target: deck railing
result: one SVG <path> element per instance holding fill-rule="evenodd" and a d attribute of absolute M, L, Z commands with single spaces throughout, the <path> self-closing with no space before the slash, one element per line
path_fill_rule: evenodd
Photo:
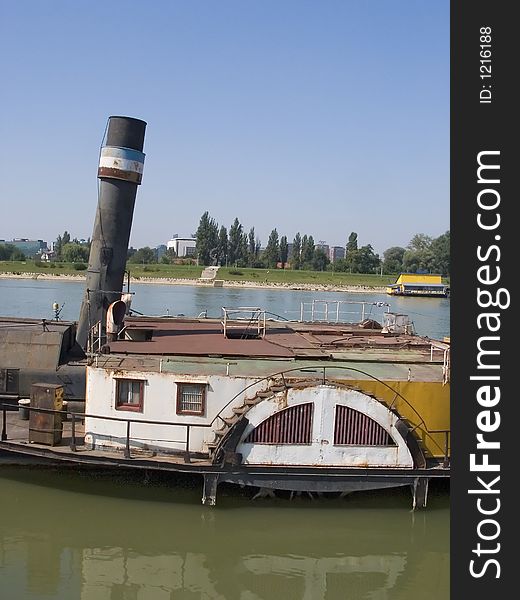
<path fill-rule="evenodd" d="M 374 302 L 343 300 L 320 300 L 314 299 L 310 302 L 301 302 L 300 309 L 300 322 L 353 323 L 362 322 L 368 319 L 374 320 L 381 319 L 384 312 L 389 312 L 390 308 L 390 304 L 383 302 Z"/>
<path fill-rule="evenodd" d="M 124 457 L 128 459 L 132 458 L 130 451 L 131 443 L 131 426 L 134 422 L 148 425 L 177 426 L 181 426 L 186 429 L 185 450 L 185 462 L 191 462 L 191 455 L 189 447 L 190 439 L 190 430 L 192 427 L 203 428 L 210 428 L 214 422 L 208 424 L 162 421 L 139 419 L 133 419 L 125 417 L 116 417 L 104 415 L 96 415 L 74 411 L 66 413 L 71 422 L 71 439 L 69 445 L 71 452 L 78 452 L 78 439 L 76 428 L 78 421 L 82 421 L 86 418 L 121 422 L 126 423 L 125 446 L 123 452 Z M 1 408 L 2 412 L 2 430 L 0 436 L 0 441 L 7 441 L 7 410 L 18 410 L 18 405 L 4 403 Z M 25 411 L 47 414 L 54 414 L 63 416 L 64 412 L 63 410 L 48 409 L 24 406 Z"/>

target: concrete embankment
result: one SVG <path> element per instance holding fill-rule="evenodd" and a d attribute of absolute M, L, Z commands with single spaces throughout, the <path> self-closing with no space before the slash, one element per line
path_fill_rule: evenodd
<path fill-rule="evenodd" d="M 313 283 L 300 283 L 264 282 L 220 280 L 223 287 L 292 290 L 358 293 L 385 293 L 387 289 L 383 286 L 343 285 L 336 285 Z M 181 278 L 139 277 L 134 277 L 131 282 L 142 284 L 170 285 L 213 286 L 214 280 L 189 279 Z M 0 273 L 0 279 L 20 279 L 74 281 L 85 281 L 85 276 L 82 274 L 73 274 L 61 275 L 34 273 Z"/>

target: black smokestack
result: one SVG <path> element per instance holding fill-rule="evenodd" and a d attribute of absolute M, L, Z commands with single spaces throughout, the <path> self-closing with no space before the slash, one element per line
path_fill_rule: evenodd
<path fill-rule="evenodd" d="M 85 350 L 90 329 L 100 320 L 104 328 L 106 311 L 109 305 L 120 298 L 123 286 L 127 254 L 137 188 L 141 181 L 145 156 L 143 152 L 146 122 L 129 117 L 111 116 L 108 123 L 106 141 L 101 150 L 98 174 L 100 181 L 98 203 L 92 238 L 84 298 L 82 303 L 77 333 L 78 344 Z"/>

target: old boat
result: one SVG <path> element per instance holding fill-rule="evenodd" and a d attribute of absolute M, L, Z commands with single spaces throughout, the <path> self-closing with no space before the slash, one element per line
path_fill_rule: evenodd
<path fill-rule="evenodd" d="M 98 173 L 101 182 L 84 297 L 78 323 L 24 319 L 0 319 L 0 397 L 2 417 L 0 452 L 16 464 L 28 459 L 61 465 L 159 470 L 200 475 L 203 480 L 203 503 L 214 505 L 219 482 L 258 487 L 265 495 L 277 490 L 342 493 L 410 485 L 414 507 L 425 507 L 429 480 L 449 477 L 450 445 L 449 393 L 450 367 L 450 344 L 416 335 L 407 316 L 386 312 L 375 318 L 372 308 L 388 308 L 361 305 L 360 319 L 353 323 L 343 322 L 340 303 L 325 309 L 324 315 L 301 313 L 299 321 L 272 320 L 261 307 L 223 307 L 221 319 L 136 317 L 129 315 L 129 306 L 122 294 L 126 255 L 137 186 L 142 182 L 144 122 L 126 117 L 110 117 Z"/>
<path fill-rule="evenodd" d="M 84 412 L 69 411 L 67 422 L 51 426 L 39 425 L 36 416 L 63 414 L 61 405 L 32 408 L 34 421 L 21 421 L 16 413 L 8 413 L 3 429 L 7 434 L 0 447 L 19 454 L 79 464 L 108 465 L 198 473 L 204 478 L 203 503 L 214 504 L 218 482 L 230 482 L 268 490 L 283 489 L 298 492 L 346 492 L 411 485 L 415 504 L 425 505 L 428 480 L 449 475 L 450 438 L 449 409 L 450 345 L 410 333 L 410 323 L 403 323 L 403 316 L 384 312 L 381 325 L 372 318 L 356 324 L 325 321 L 268 321 L 265 311 L 253 306 L 234 309 L 223 308 L 222 319 L 192 318 L 123 317 L 113 341 L 92 335 L 86 366 L 86 395 Z M 44 439 L 36 433 L 64 427 L 62 436 Z M 52 397 L 60 385 L 47 384 Z"/>
<path fill-rule="evenodd" d="M 450 287 L 442 282 L 442 276 L 438 274 L 410 273 L 401 273 L 395 283 L 387 287 L 387 294 L 395 296 L 432 297 L 449 297 Z"/>

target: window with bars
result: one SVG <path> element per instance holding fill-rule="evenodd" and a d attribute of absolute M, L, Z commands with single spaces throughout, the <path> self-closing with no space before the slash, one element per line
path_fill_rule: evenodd
<path fill-rule="evenodd" d="M 352 445 L 375 446 L 395 446 L 396 444 L 385 429 L 375 421 L 366 415 L 356 410 L 346 406 L 340 405 L 336 405 L 334 437 L 334 445 Z"/>
<path fill-rule="evenodd" d="M 177 406 L 176 413 L 181 414 L 202 415 L 205 413 L 206 395 L 206 384 L 194 383 L 177 383 Z"/>
<path fill-rule="evenodd" d="M 249 435 L 245 441 L 246 443 L 283 445 L 284 444 L 312 444 L 312 431 L 313 411 L 314 407 L 312 403 L 306 403 L 287 408 L 272 415 L 258 425 Z"/>
<path fill-rule="evenodd" d="M 139 412 L 143 412 L 144 384 L 144 380 L 116 379 L 116 399 L 115 406 L 117 410 L 129 410 Z"/>

